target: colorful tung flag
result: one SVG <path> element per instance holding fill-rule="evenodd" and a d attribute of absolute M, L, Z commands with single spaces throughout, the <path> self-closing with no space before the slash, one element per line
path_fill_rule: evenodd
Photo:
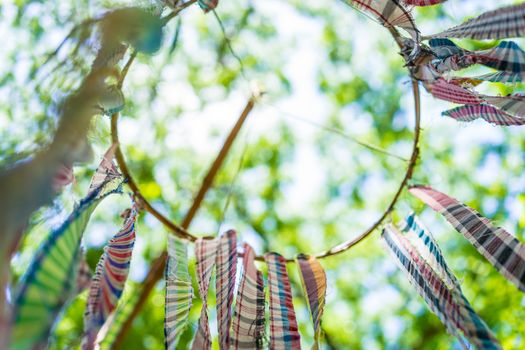
<path fill-rule="evenodd" d="M 487 12 L 475 18 L 469 20 L 460 25 L 454 27 L 437 34 L 432 35 L 428 38 L 466 38 L 479 40 L 482 39 L 501 39 L 525 36 L 525 8 L 525 4 L 519 4 L 500 8 L 496 10 Z"/>
<path fill-rule="evenodd" d="M 229 349 L 230 335 L 230 330 L 232 315 L 232 311 L 233 297 L 236 279 L 237 265 L 237 233 L 233 230 L 229 230 L 219 238 L 219 244 L 217 248 L 216 263 L 216 299 L 217 319 L 219 338 L 219 348 L 225 350 Z"/>
<path fill-rule="evenodd" d="M 165 317 L 164 321 L 165 347 L 168 350 L 175 350 L 179 337 L 188 323 L 190 309 L 192 304 L 193 290 L 191 279 L 188 269 L 187 244 L 171 235 L 168 238 L 168 255 L 165 272 L 166 287 L 165 296 Z"/>
<path fill-rule="evenodd" d="M 425 252 L 430 253 L 430 245 L 425 244 L 423 250 L 418 250 L 394 225 L 390 225 L 383 231 L 382 238 L 386 246 L 396 260 L 400 268 L 408 277 L 410 282 L 424 299 L 429 307 L 440 319 L 450 333 L 457 337 L 464 348 L 468 348 L 467 343 L 474 345 L 477 349 L 496 350 L 502 349 L 501 345 L 481 318 L 477 315 L 461 292 L 459 285 L 449 288 L 432 267 L 420 254 Z M 414 229 L 413 234 L 419 237 L 422 229 L 413 223 L 405 223 L 405 232 L 409 234 Z M 442 262 L 441 267 L 447 266 L 439 250 L 432 249 L 432 255 Z M 430 233 L 425 233 L 422 237 L 431 237 Z"/>
<path fill-rule="evenodd" d="M 276 253 L 266 253 L 264 257 L 268 267 L 268 277 L 270 301 L 270 349 L 284 349 L 295 350 L 300 349 L 300 336 L 293 306 L 291 287 L 286 268 L 286 260 L 280 255 Z"/>
<path fill-rule="evenodd" d="M 87 302 L 86 311 L 84 318 L 84 334 L 82 342 L 82 350 L 89 350 L 94 349 L 98 332 L 116 307 L 124 288 L 128 275 L 135 239 L 135 225 L 137 214 L 137 209 L 134 204 L 131 209 L 127 211 L 127 216 L 123 226 L 119 232 L 109 241 L 98 263 L 95 274 L 92 280 Z"/>
<path fill-rule="evenodd" d="M 525 124 L 525 118 L 514 117 L 492 106 L 484 104 L 479 104 L 477 105 L 466 105 L 442 112 L 442 115 L 446 116 L 461 122 L 469 122 L 478 119 L 482 119 L 491 124 L 503 126 L 517 126 Z"/>
<path fill-rule="evenodd" d="M 301 254 L 297 256 L 296 261 L 299 268 L 300 275 L 303 288 L 308 304 L 314 328 L 314 344 L 312 348 L 314 350 L 319 349 L 319 344 L 321 333 L 321 320 L 324 309 L 327 286 L 326 275 L 319 261 L 313 256 L 308 257 Z"/>
<path fill-rule="evenodd" d="M 502 228 L 493 226 L 489 220 L 481 215 L 473 209 L 442 193 L 426 186 L 415 186 L 410 188 L 410 192 L 415 196 L 420 199 L 433 209 L 443 215 L 454 227 L 458 232 L 462 233 L 493 266 L 504 276 L 518 287 L 521 291 L 525 292 L 525 246 L 516 238 Z"/>
<path fill-rule="evenodd" d="M 243 261 L 242 270 L 234 312 L 232 324 L 231 337 L 231 349 L 263 349 L 265 333 L 265 305 L 264 282 L 262 274 L 256 267 L 254 262 L 255 252 L 249 244 L 243 243 Z"/>
<path fill-rule="evenodd" d="M 443 100 L 459 104 L 479 104 L 484 101 L 474 92 L 461 86 L 457 85 L 442 78 L 440 78 L 435 81 L 429 85 L 430 91 L 434 97 Z"/>
<path fill-rule="evenodd" d="M 206 350 L 211 348 L 211 336 L 209 326 L 207 308 L 207 300 L 210 281 L 216 261 L 217 249 L 219 243 L 219 239 L 208 239 L 200 238 L 195 242 L 196 272 L 199 288 L 199 292 L 202 302 L 202 307 L 197 330 L 192 345 L 192 350 Z"/>
<path fill-rule="evenodd" d="M 444 2 L 448 0 L 403 0 L 403 1 L 406 5 L 415 6 L 430 6 L 443 3 Z"/>

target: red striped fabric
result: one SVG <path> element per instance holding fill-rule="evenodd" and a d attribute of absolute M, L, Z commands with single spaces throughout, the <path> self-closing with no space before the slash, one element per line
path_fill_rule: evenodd
<path fill-rule="evenodd" d="M 202 302 L 202 307 L 198 327 L 192 345 L 192 350 L 205 350 L 211 348 L 211 336 L 209 326 L 207 308 L 207 303 L 208 291 L 211 277 L 216 261 L 217 250 L 219 239 L 207 240 L 199 237 L 195 243 L 196 268 L 196 272 L 199 288 L 199 292 Z"/>
<path fill-rule="evenodd" d="M 135 224 L 137 213 L 137 209 L 134 205 L 129 212 L 122 229 L 109 241 L 99 262 L 94 276 L 91 283 L 84 320 L 84 336 L 82 342 L 82 350 L 90 350 L 94 348 L 97 334 L 99 330 L 116 307 L 124 288 L 128 276 L 130 263 L 135 239 Z"/>
<path fill-rule="evenodd" d="M 270 300 L 270 349 L 275 350 L 280 349 L 293 350 L 300 349 L 300 336 L 293 306 L 291 287 L 286 268 L 286 260 L 280 255 L 276 253 L 267 253 L 264 257 L 268 267 L 268 277 Z"/>
<path fill-rule="evenodd" d="M 480 118 L 491 124 L 503 126 L 516 126 L 525 125 L 525 118 L 514 117 L 494 107 L 484 104 L 477 105 L 468 105 L 462 106 L 449 110 L 443 112 L 442 114 L 458 121 L 465 122 L 469 122 Z"/>
<path fill-rule="evenodd" d="M 240 349 L 263 349 L 265 333 L 265 306 L 264 283 L 262 273 L 256 267 L 254 263 L 255 253 L 251 246 L 244 242 L 243 247 L 244 252 L 242 273 L 238 291 L 232 325 L 231 340 L 231 348 L 235 350 Z"/>
<path fill-rule="evenodd" d="M 413 195 L 420 199 L 436 211 L 442 214 L 454 227 L 459 232 L 465 236 L 477 249 L 501 274 L 518 287 L 521 291 L 525 292 L 525 246 L 516 238 L 502 228 L 493 226 L 489 220 L 481 215 L 473 209 L 442 193 L 426 186 L 415 186 L 409 189 Z"/>
<path fill-rule="evenodd" d="M 233 230 L 229 230 L 220 237 L 216 258 L 216 296 L 217 320 L 219 336 L 219 345 L 220 349 L 229 349 L 230 335 L 230 328 L 232 316 L 232 312 L 233 296 L 236 279 L 237 265 L 237 233 Z"/>
<path fill-rule="evenodd" d="M 518 117 L 525 117 L 525 97 L 522 93 L 506 96 L 483 96 L 484 100 L 492 105 L 513 116 Z"/>
<path fill-rule="evenodd" d="M 501 39 L 525 36 L 525 4 L 520 4 L 516 5 L 503 7 L 496 10 L 487 12 L 475 18 L 469 20 L 460 25 L 454 27 L 440 33 L 429 36 L 432 38 L 445 38 L 449 37 L 456 38 L 485 39 Z"/>
<path fill-rule="evenodd" d="M 404 0 L 404 3 L 408 5 L 415 6 L 430 6 L 442 3 L 448 0 Z"/>
<path fill-rule="evenodd" d="M 429 84 L 430 91 L 434 97 L 443 100 L 459 104 L 479 104 L 484 101 L 479 97 L 474 92 L 453 83 L 449 82 L 442 78 L 438 78 L 435 82 Z"/>

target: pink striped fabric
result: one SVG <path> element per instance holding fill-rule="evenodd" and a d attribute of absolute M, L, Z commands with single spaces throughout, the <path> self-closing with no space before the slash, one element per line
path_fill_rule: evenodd
<path fill-rule="evenodd" d="M 209 326 L 207 308 L 207 299 L 209 286 L 212 273 L 216 262 L 217 248 L 219 243 L 219 239 L 207 240 L 200 237 L 195 243 L 196 268 L 196 272 L 199 288 L 199 293 L 202 300 L 202 305 L 201 314 L 199 320 L 198 328 L 195 335 L 192 346 L 192 350 L 206 350 L 211 348 L 211 336 Z"/>
<path fill-rule="evenodd" d="M 448 0 L 403 0 L 406 5 L 417 6 L 430 6 L 442 3 Z"/>
<path fill-rule="evenodd" d="M 243 247 L 244 254 L 243 257 L 243 268 L 236 301 L 235 310 L 233 318 L 231 336 L 231 348 L 235 350 L 240 349 L 263 349 L 265 333 L 265 306 L 264 283 L 262 273 L 258 271 L 254 263 L 255 253 L 251 246 L 244 242 Z"/>
<path fill-rule="evenodd" d="M 233 296 L 236 279 L 237 263 L 237 233 L 233 230 L 229 230 L 220 237 L 216 258 L 216 270 L 217 268 L 216 279 L 217 320 L 219 335 L 219 345 L 220 349 L 229 349 L 230 335 L 230 328 L 232 316 L 232 310 Z"/>
<path fill-rule="evenodd" d="M 459 104 L 479 104 L 484 101 L 473 92 L 467 89 L 455 84 L 451 82 L 447 82 L 444 78 L 440 78 L 436 80 L 436 81 L 429 85 L 430 86 L 430 90 L 433 96 L 439 99 Z"/>
<path fill-rule="evenodd" d="M 293 350 L 300 349 L 300 336 L 293 306 L 291 287 L 286 268 L 286 260 L 280 255 L 276 253 L 267 253 L 264 257 L 268 267 L 268 277 L 270 300 L 270 350 Z"/>
<path fill-rule="evenodd" d="M 442 114 L 461 122 L 469 122 L 480 118 L 489 123 L 502 126 L 514 126 L 525 125 L 525 118 L 514 117 L 492 106 L 484 104 L 480 104 L 478 105 L 468 105 L 462 106 L 449 110 L 443 112 Z"/>
<path fill-rule="evenodd" d="M 525 292 L 525 246 L 516 238 L 502 228 L 493 226 L 487 218 L 483 217 L 473 209 L 442 193 L 426 186 L 415 186 L 410 188 L 410 192 L 415 196 L 420 199 L 436 211 L 440 213 L 453 225 L 456 230 L 464 235 L 477 249 L 501 274 L 518 287 L 521 291 Z"/>
<path fill-rule="evenodd" d="M 129 212 L 122 229 L 110 240 L 105 248 L 102 256 L 99 261 L 95 274 L 91 283 L 84 320 L 84 335 L 82 343 L 82 350 L 94 349 L 97 334 L 99 330 L 116 307 L 124 288 L 127 279 L 135 238 L 135 223 L 137 214 L 137 210 L 134 205 Z"/>
<path fill-rule="evenodd" d="M 513 116 L 518 117 L 525 117 L 525 97 L 522 93 L 506 96 L 483 96 L 484 100 L 492 105 Z"/>

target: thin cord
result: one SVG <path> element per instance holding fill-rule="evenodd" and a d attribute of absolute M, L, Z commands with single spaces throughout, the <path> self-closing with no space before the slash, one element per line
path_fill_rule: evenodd
<path fill-rule="evenodd" d="M 338 129 L 315 122 L 310 119 L 305 118 L 288 112 L 283 110 L 276 106 L 265 102 L 259 102 L 266 106 L 274 109 L 280 113 L 301 122 L 305 123 L 322 130 L 328 132 L 335 134 L 359 145 L 368 149 L 405 162 L 411 161 L 408 159 L 392 153 L 380 147 L 358 139 L 353 136 L 349 135 Z"/>

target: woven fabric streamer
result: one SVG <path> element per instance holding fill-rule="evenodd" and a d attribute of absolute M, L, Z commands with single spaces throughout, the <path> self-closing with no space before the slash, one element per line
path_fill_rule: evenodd
<path fill-rule="evenodd" d="M 206 13 L 214 9 L 218 6 L 219 0 L 198 0 L 198 3 L 201 9 Z"/>
<path fill-rule="evenodd" d="M 422 257 L 446 284 L 449 289 L 458 288 L 460 287 L 459 282 L 449 268 L 438 245 L 430 231 L 427 230 L 415 214 L 411 212 L 405 219 L 403 223 L 400 227 L 401 232 L 405 234 L 405 235 L 416 248 Z"/>
<path fill-rule="evenodd" d="M 165 347 L 168 350 L 175 350 L 179 338 L 188 323 L 190 309 L 192 304 L 193 290 L 191 279 L 188 270 L 187 246 L 184 242 L 170 235 L 168 238 L 168 255 L 165 273 L 166 286 L 165 303 L 165 317 L 164 321 Z"/>
<path fill-rule="evenodd" d="M 265 334 L 265 306 L 264 283 L 262 273 L 256 267 L 254 263 L 255 253 L 251 246 L 244 242 L 243 247 L 244 253 L 242 271 L 232 323 L 231 340 L 231 349 L 263 349 L 264 338 Z"/>
<path fill-rule="evenodd" d="M 115 152 L 116 152 L 117 144 L 113 144 L 105 153 L 95 172 L 95 173 L 92 177 L 88 192 L 89 193 L 100 187 L 105 185 L 114 180 L 122 178 L 114 162 Z"/>
<path fill-rule="evenodd" d="M 219 338 L 219 345 L 220 349 L 229 349 L 230 335 L 230 330 L 232 315 L 232 311 L 233 297 L 236 279 L 237 265 L 237 233 L 233 230 L 229 230 L 219 238 L 219 244 L 217 249 L 216 262 L 216 297 L 217 319 Z"/>
<path fill-rule="evenodd" d="M 268 267 L 268 277 L 270 300 L 270 349 L 275 350 L 282 350 L 280 349 L 293 350 L 300 349 L 300 336 L 298 329 L 294 308 L 293 307 L 291 286 L 286 268 L 286 260 L 280 255 L 276 253 L 266 253 L 264 257 Z"/>
<path fill-rule="evenodd" d="M 319 344 L 321 332 L 321 319 L 323 314 L 327 287 L 326 274 L 319 261 L 312 256 L 308 257 L 300 254 L 296 259 L 299 268 L 302 285 L 308 304 L 314 327 L 314 344 L 312 348 L 314 350 L 319 349 Z"/>
<path fill-rule="evenodd" d="M 430 6 L 442 3 L 448 0 L 404 0 L 404 2 L 406 5 L 417 6 Z"/>
<path fill-rule="evenodd" d="M 443 100 L 459 104 L 479 104 L 484 101 L 474 93 L 474 92 L 455 84 L 452 82 L 447 82 L 444 78 L 440 78 L 436 80 L 436 81 L 429 85 L 430 91 L 434 97 Z"/>
<path fill-rule="evenodd" d="M 496 10 L 487 12 L 475 18 L 469 20 L 460 25 L 454 27 L 440 33 L 430 36 L 430 38 L 446 38 L 450 37 L 455 38 L 484 39 L 501 39 L 517 37 L 521 37 L 525 35 L 525 4 L 519 4 L 500 8 Z"/>
<path fill-rule="evenodd" d="M 468 105 L 462 106 L 442 112 L 443 115 L 462 122 L 469 122 L 480 118 L 489 123 L 502 126 L 523 125 L 525 124 L 525 118 L 520 118 L 511 116 L 504 112 L 492 106 L 483 104 L 479 105 Z"/>
<path fill-rule="evenodd" d="M 419 32 L 416 27 L 412 16 L 409 11 L 402 6 L 398 0 L 345 0 L 343 1 L 359 10 L 370 14 L 384 26 L 388 28 L 398 27 L 403 29 L 409 33 L 417 42 L 419 37 Z"/>
<path fill-rule="evenodd" d="M 207 308 L 207 298 L 210 281 L 216 261 L 217 249 L 219 243 L 218 239 L 207 240 L 200 238 L 195 242 L 196 272 L 199 288 L 199 292 L 202 302 L 202 307 L 198 327 L 192 345 L 192 350 L 205 350 L 211 348 L 211 336 L 209 326 Z"/>
<path fill-rule="evenodd" d="M 517 117 L 525 117 L 525 97 L 521 94 L 513 94 L 515 95 L 503 96 L 483 96 L 483 99 L 487 102 L 503 111 L 508 114 Z"/>
<path fill-rule="evenodd" d="M 411 284 L 415 286 L 417 291 L 425 300 L 430 309 L 440 318 L 450 333 L 457 337 L 459 341 L 463 343 L 467 341 L 479 349 L 495 350 L 502 349 L 501 345 L 481 318 L 477 315 L 461 292 L 459 288 L 450 290 L 419 254 L 417 250 L 410 243 L 394 226 L 390 225 L 383 231 L 382 238 L 398 264 L 408 277 Z"/>
<path fill-rule="evenodd" d="M 487 218 L 483 217 L 473 209 L 442 193 L 426 186 L 416 186 L 409 189 L 414 196 L 420 199 L 436 211 L 440 213 L 453 225 L 456 230 L 464 235 L 477 249 L 501 274 L 518 287 L 521 291 L 525 292 L 525 246 L 517 239 L 502 228 L 493 226 Z"/>
<path fill-rule="evenodd" d="M 45 346 L 48 335 L 54 321 L 60 310 L 73 291 L 79 268 L 80 258 L 80 241 L 92 213 L 99 203 L 106 196 L 98 196 L 100 189 L 93 191 L 83 200 L 79 204 L 60 227 L 52 232 L 39 249 L 23 278 L 15 300 L 15 307 L 11 345 L 13 349 L 32 349 Z"/>
<path fill-rule="evenodd" d="M 520 83 L 524 80 L 522 73 L 507 72 L 495 72 L 493 73 L 489 73 L 479 76 L 475 77 L 475 79 L 491 82 L 497 82 L 507 84 L 513 84 Z"/>
<path fill-rule="evenodd" d="M 130 263 L 135 240 L 135 225 L 137 214 L 137 210 L 134 205 L 128 213 L 123 226 L 120 230 L 108 243 L 97 265 L 96 271 L 92 281 L 87 301 L 86 312 L 84 316 L 84 334 L 82 342 L 82 349 L 85 350 L 94 348 L 97 335 L 99 330 L 116 307 L 124 288 L 128 276 Z"/>

